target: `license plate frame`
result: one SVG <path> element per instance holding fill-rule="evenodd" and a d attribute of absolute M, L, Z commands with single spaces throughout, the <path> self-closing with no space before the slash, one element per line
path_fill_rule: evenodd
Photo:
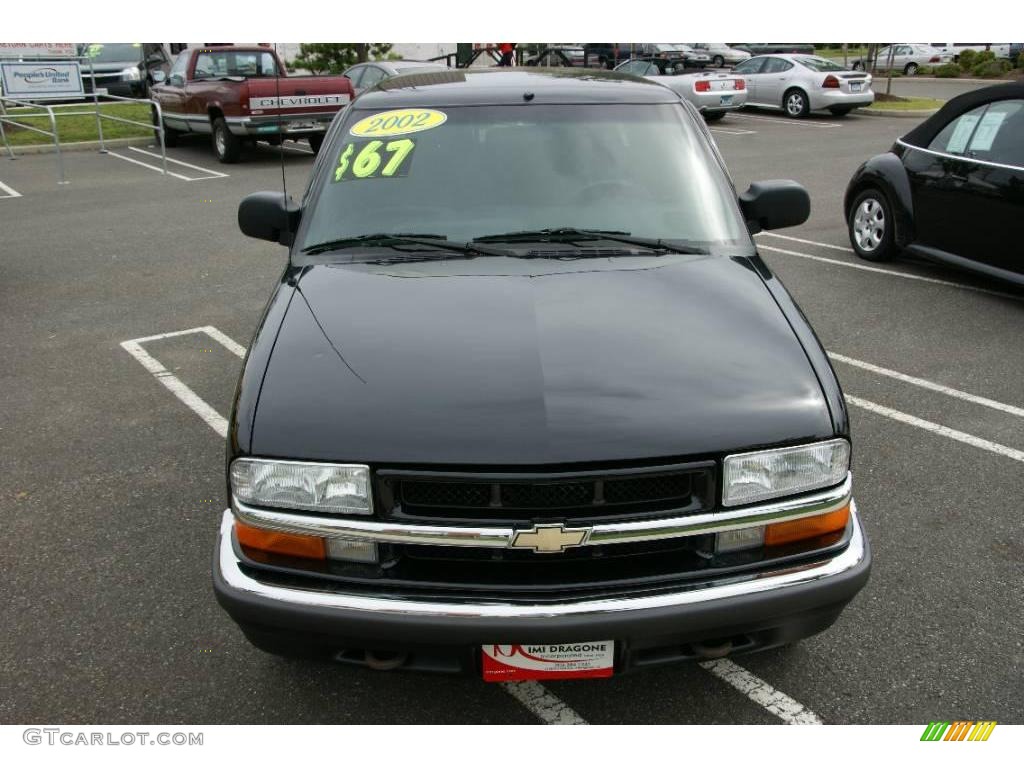
<path fill-rule="evenodd" d="M 720 95 L 720 106 L 731 106 L 733 102 L 733 94 L 728 94 L 726 95 Z"/>
<path fill-rule="evenodd" d="M 592 678 L 606 678 L 614 675 L 615 641 L 608 640 L 549 644 L 488 644 L 481 646 L 481 660 L 483 680 L 487 682 L 517 682 L 533 680 L 546 680 Z"/>
<path fill-rule="evenodd" d="M 850 82 L 850 89 L 852 93 L 861 92 L 863 87 L 863 83 L 859 82 Z"/>

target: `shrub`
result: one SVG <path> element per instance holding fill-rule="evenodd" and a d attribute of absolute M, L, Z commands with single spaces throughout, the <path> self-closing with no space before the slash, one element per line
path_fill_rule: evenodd
<path fill-rule="evenodd" d="M 958 77 L 961 73 L 961 69 L 959 65 L 954 63 L 946 63 L 935 68 L 934 73 L 935 77 L 944 78 L 953 78 Z"/>
<path fill-rule="evenodd" d="M 1009 62 L 997 60 L 983 60 L 973 66 L 970 71 L 974 77 L 983 78 L 994 78 L 1001 77 L 1009 68 Z"/>
<path fill-rule="evenodd" d="M 970 70 L 975 64 L 977 60 L 978 54 L 976 51 L 970 50 L 965 50 L 959 54 L 958 61 L 959 65 L 965 70 Z"/>

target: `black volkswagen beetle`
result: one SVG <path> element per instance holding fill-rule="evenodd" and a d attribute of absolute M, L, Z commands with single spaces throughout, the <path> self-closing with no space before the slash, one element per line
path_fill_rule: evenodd
<path fill-rule="evenodd" d="M 607 676 L 636 666 L 725 655 L 785 644 L 827 628 L 867 580 L 871 555 L 853 502 L 847 410 L 835 374 L 805 318 L 757 252 L 750 232 L 802 223 L 810 212 L 807 192 L 791 181 L 760 182 L 738 197 L 700 115 L 671 90 L 627 74 L 533 69 L 416 74 L 389 79 L 360 95 L 332 124 L 300 205 L 277 193 L 255 193 L 240 204 L 242 232 L 290 246 L 290 257 L 245 360 L 230 421 L 226 461 L 230 509 L 224 511 L 215 556 L 216 597 L 256 646 L 276 654 L 320 656 L 382 669 L 471 671 L 487 680 Z"/>
<path fill-rule="evenodd" d="M 859 256 L 870 261 L 890 260 L 902 251 L 1024 285 L 1024 82 L 983 88 L 958 96 L 896 143 L 889 152 L 871 158 L 856 171 L 847 187 L 844 208 L 852 245 Z"/>

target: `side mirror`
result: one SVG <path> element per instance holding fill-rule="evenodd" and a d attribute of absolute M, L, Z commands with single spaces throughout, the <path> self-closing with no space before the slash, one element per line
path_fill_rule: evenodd
<path fill-rule="evenodd" d="M 810 198 L 805 188 L 797 182 L 788 180 L 772 180 L 752 183 L 746 192 L 739 196 L 739 202 L 750 233 L 755 234 L 760 231 L 796 226 L 805 222 L 810 214 Z"/>
<path fill-rule="evenodd" d="M 152 72 L 152 79 L 155 84 L 163 83 L 166 79 L 166 74 L 163 70 L 159 70 L 159 69 Z"/>
<path fill-rule="evenodd" d="M 257 192 L 248 195 L 241 201 L 238 211 L 238 222 L 240 230 L 247 236 L 279 243 L 283 245 L 292 245 L 301 217 L 301 210 L 290 198 L 279 192 Z"/>

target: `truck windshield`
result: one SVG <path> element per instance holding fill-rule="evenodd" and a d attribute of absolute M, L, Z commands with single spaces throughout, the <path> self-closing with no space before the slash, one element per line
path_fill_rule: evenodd
<path fill-rule="evenodd" d="M 752 243 L 737 206 L 734 189 L 704 142 L 676 104 L 465 106 L 352 112 L 338 133 L 311 192 L 300 248 L 368 233 L 430 232 L 460 242 L 503 233 L 567 228 L 613 231 L 638 237 L 679 241 L 708 252 L 733 255 L 754 253 Z"/>

